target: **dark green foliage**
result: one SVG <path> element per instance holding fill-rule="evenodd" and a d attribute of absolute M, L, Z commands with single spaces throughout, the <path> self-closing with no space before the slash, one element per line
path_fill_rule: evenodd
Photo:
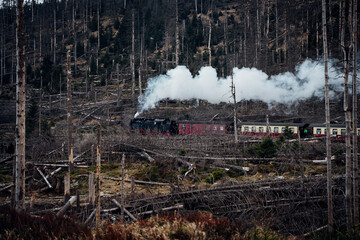
<path fill-rule="evenodd" d="M 97 72 L 97 66 L 95 57 L 92 56 L 91 58 L 90 65 L 90 73 L 91 75 L 95 75 Z"/>
<path fill-rule="evenodd" d="M 271 138 L 267 137 L 263 139 L 262 143 L 254 147 L 250 148 L 249 148 L 248 152 L 251 154 L 256 154 L 257 157 L 266 158 L 271 158 L 276 156 L 277 148 L 276 144 L 275 144 Z"/>
<path fill-rule="evenodd" d="M 187 152 L 186 153 L 186 149 L 180 149 L 179 153 L 177 153 L 181 156 L 185 156 Z"/>
<path fill-rule="evenodd" d="M 215 182 L 219 180 L 224 176 L 225 172 L 225 171 L 226 170 L 222 169 L 215 168 L 210 171 L 211 176 L 206 178 L 205 180 L 207 183 L 211 183 Z"/>
<path fill-rule="evenodd" d="M 283 134 L 286 139 L 294 139 L 295 137 L 291 131 L 289 127 L 285 127 L 285 130 Z"/>

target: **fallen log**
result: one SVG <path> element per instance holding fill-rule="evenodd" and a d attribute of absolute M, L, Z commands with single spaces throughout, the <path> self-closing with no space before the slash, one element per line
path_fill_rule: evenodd
<path fill-rule="evenodd" d="M 120 209 L 123 208 L 124 212 L 134 221 L 137 221 L 136 217 L 130 213 L 127 209 L 124 209 L 126 208 L 121 206 L 121 205 L 116 199 L 112 199 L 112 200 Z"/>
<path fill-rule="evenodd" d="M 134 183 L 146 185 L 151 185 L 164 186 L 168 186 L 171 184 L 169 183 L 152 182 L 138 180 L 134 180 Z M 108 177 L 103 176 L 102 178 L 111 180 L 116 181 L 122 181 L 122 178 L 118 178 Z M 125 182 L 130 182 L 131 184 L 132 180 L 130 179 L 124 179 Z"/>
<path fill-rule="evenodd" d="M 96 212 L 96 208 L 95 208 L 86 220 L 85 223 L 88 224 L 95 214 Z"/>
<path fill-rule="evenodd" d="M 76 196 L 72 196 L 68 202 L 62 207 L 56 215 L 57 217 L 64 214 L 65 211 L 75 202 L 77 198 Z"/>
<path fill-rule="evenodd" d="M 221 163 L 213 163 L 212 165 L 219 167 L 226 168 L 231 168 L 247 172 L 251 169 L 249 167 L 245 167 L 233 165 Z"/>
<path fill-rule="evenodd" d="M 147 158 L 150 163 L 154 162 L 155 161 L 154 158 L 153 158 L 147 153 L 143 151 L 141 154 L 143 156 Z"/>
<path fill-rule="evenodd" d="M 14 185 L 12 184 L 9 185 L 4 187 L 0 189 L 0 192 L 8 189 L 12 187 Z"/>
<path fill-rule="evenodd" d="M 38 167 L 37 170 L 45 181 L 49 188 L 54 188 L 52 186 L 46 177 L 43 173 Z"/>
<path fill-rule="evenodd" d="M 177 209 L 183 208 L 185 206 L 183 205 L 174 205 L 176 206 L 166 207 L 155 211 L 158 211 L 167 211 Z M 139 213 L 136 215 L 141 215 L 152 214 L 154 211 L 155 210 L 149 210 L 151 211 L 147 211 Z"/>
<path fill-rule="evenodd" d="M 0 161 L 0 165 L 1 164 L 8 161 L 12 160 L 15 155 L 12 155 Z"/>

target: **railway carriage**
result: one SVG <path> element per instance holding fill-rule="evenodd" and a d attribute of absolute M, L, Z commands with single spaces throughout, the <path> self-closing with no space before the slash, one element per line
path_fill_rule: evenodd
<path fill-rule="evenodd" d="M 224 134 L 228 132 L 229 130 L 229 123 L 211 122 L 205 122 L 185 121 L 178 121 L 178 129 L 179 135 L 185 135 L 194 134 L 198 135 L 207 134 Z"/>
<path fill-rule="evenodd" d="M 334 139 L 343 141 L 345 139 L 346 133 L 346 125 L 342 124 L 330 124 L 330 129 L 331 137 Z M 311 124 L 310 126 L 312 130 L 313 134 L 314 137 L 321 138 L 326 137 L 326 125 L 324 124 Z M 360 133 L 360 129 L 358 125 L 357 130 L 357 134 L 359 139 Z M 350 134 L 353 134 L 352 129 L 351 131 L 352 133 Z"/>
<path fill-rule="evenodd" d="M 268 123 L 250 122 L 244 122 L 242 123 L 241 124 L 241 132 L 243 135 L 254 136 L 267 136 L 269 132 L 269 136 L 277 137 L 285 133 L 286 129 L 287 127 L 291 133 L 296 136 L 298 135 L 301 124 L 291 123 L 269 123 L 269 125 L 266 124 Z"/>

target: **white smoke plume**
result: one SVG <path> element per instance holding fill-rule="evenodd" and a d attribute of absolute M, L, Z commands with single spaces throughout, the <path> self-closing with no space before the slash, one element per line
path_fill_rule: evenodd
<path fill-rule="evenodd" d="M 287 72 L 272 76 L 269 76 L 265 73 L 255 68 L 233 68 L 233 75 L 237 101 L 244 100 L 261 100 L 273 105 L 279 103 L 292 104 L 305 99 L 315 96 L 320 97 L 324 97 L 324 67 L 323 63 L 318 61 L 307 60 L 297 66 L 295 73 Z M 168 98 L 178 100 L 202 99 L 214 104 L 222 102 L 232 102 L 231 89 L 231 76 L 224 78 L 218 78 L 215 68 L 209 67 L 202 67 L 197 76 L 192 76 L 191 72 L 184 66 L 179 66 L 174 69 L 170 70 L 165 74 L 149 79 L 145 93 L 139 99 L 138 111 L 135 117 L 144 111 L 155 107 L 160 100 Z M 332 91 L 329 95 L 335 95 L 333 90 L 342 91 L 343 75 L 334 66 L 334 60 L 329 63 L 329 81 Z"/>

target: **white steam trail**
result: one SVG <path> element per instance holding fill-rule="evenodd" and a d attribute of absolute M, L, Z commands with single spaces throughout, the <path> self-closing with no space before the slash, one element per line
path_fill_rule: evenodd
<path fill-rule="evenodd" d="M 274 76 L 269 76 L 265 73 L 255 68 L 233 68 L 233 74 L 237 101 L 244 100 L 261 100 L 270 104 L 275 104 L 279 103 L 292 104 L 305 99 L 315 96 L 320 97 L 324 97 L 324 67 L 323 63 L 318 61 L 307 60 L 297 66 L 295 73 L 288 72 L 279 74 Z M 179 66 L 174 69 L 168 71 L 166 75 L 162 75 L 149 79 L 145 93 L 139 99 L 138 111 L 135 116 L 136 117 L 144 111 L 155 107 L 159 101 L 166 98 L 179 100 L 202 99 L 214 104 L 222 102 L 232 102 L 231 93 L 231 76 L 224 78 L 218 78 L 215 68 L 209 67 L 202 67 L 197 76 L 192 76 L 190 71 L 184 66 Z M 335 95 L 333 90 L 342 91 L 343 75 L 334 66 L 334 60 L 329 63 L 329 81 L 332 89 L 331 96 Z"/>

